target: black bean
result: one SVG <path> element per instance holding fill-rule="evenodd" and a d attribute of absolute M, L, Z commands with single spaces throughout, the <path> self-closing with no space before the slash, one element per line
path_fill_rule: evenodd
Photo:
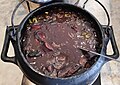
<path fill-rule="evenodd" d="M 49 75 L 52 77 L 57 77 L 57 70 L 55 68 L 53 72 L 52 73 L 52 74 Z"/>
<path fill-rule="evenodd" d="M 67 67 L 63 69 L 58 72 L 58 77 L 66 77 L 67 75 L 67 74 L 71 68 L 72 67 Z"/>
<path fill-rule="evenodd" d="M 31 51 L 28 53 L 28 57 L 38 57 L 42 55 L 40 51 L 36 50 L 35 51 Z"/>
<path fill-rule="evenodd" d="M 81 68 L 82 68 L 82 65 L 78 64 L 77 64 L 71 68 L 68 73 L 67 76 L 70 76 L 74 74 Z"/>

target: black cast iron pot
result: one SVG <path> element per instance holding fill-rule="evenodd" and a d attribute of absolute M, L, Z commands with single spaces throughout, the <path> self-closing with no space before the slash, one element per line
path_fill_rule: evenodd
<path fill-rule="evenodd" d="M 54 3 L 47 5 L 41 7 L 34 10 L 27 15 L 23 20 L 16 30 L 16 31 L 15 35 L 12 35 L 14 29 L 11 27 L 7 27 L 5 39 L 3 48 L 1 56 L 1 59 L 5 62 L 11 62 L 19 66 L 20 68 L 27 77 L 33 82 L 37 84 L 46 85 L 85 85 L 92 84 L 98 76 L 102 66 L 107 62 L 111 60 L 104 58 L 106 57 L 99 56 L 99 58 L 95 63 L 93 66 L 83 73 L 79 74 L 80 75 L 73 76 L 66 78 L 52 78 L 39 73 L 33 69 L 27 61 L 23 53 L 22 54 L 21 45 L 21 37 L 24 30 L 24 26 L 28 21 L 29 18 L 33 16 L 35 16 L 42 13 L 43 12 L 52 8 L 53 7 L 59 7 L 59 6 L 65 9 L 69 9 L 75 12 L 79 12 L 86 16 L 90 20 L 95 24 L 96 28 L 97 29 L 95 29 L 100 38 L 102 42 L 101 54 L 106 55 L 106 50 L 109 39 L 111 41 L 114 54 L 112 55 L 107 55 L 113 58 L 117 59 L 119 55 L 119 53 L 115 40 L 112 28 L 111 26 L 103 26 L 99 23 L 95 17 L 85 10 L 76 6 L 64 3 L 60 3 L 60 2 L 58 3 Z M 7 54 L 9 46 L 10 41 L 11 41 L 14 48 L 15 54 L 15 55 L 16 56 L 12 57 L 7 56 Z"/>

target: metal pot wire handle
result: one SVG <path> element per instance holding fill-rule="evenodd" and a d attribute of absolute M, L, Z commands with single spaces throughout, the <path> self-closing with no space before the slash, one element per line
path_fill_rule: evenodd
<path fill-rule="evenodd" d="M 28 1 L 26 0 L 21 0 L 23 1 L 19 2 L 13 11 L 11 19 L 11 23 L 13 30 L 13 34 L 12 32 L 13 36 L 14 36 L 15 36 L 16 32 L 16 31 L 14 23 L 14 17 L 17 10 L 22 3 L 26 1 L 27 6 L 30 13 L 30 6 Z M 77 0 L 74 5 L 77 5 L 78 4 L 80 0 Z M 14 41 L 16 39 L 13 37 Z"/>
<path fill-rule="evenodd" d="M 19 3 L 18 4 L 13 11 L 11 19 L 11 24 L 14 30 L 13 31 L 13 36 L 14 36 L 16 32 L 14 24 L 14 17 L 17 10 L 22 3 L 26 1 L 28 8 L 29 12 L 30 11 L 29 2 L 28 4 L 27 0 L 23 0 Z M 102 6 L 106 14 L 108 19 L 108 23 L 106 28 L 110 29 L 109 28 L 110 24 L 110 17 L 108 12 L 107 11 L 107 10 L 103 4 L 97 0 L 94 0 L 97 2 Z M 83 8 L 85 8 L 85 6 L 88 1 L 89 0 L 86 0 L 83 5 Z M 73 5 L 78 5 L 78 4 L 80 0 L 77 0 L 75 4 Z M 107 31 L 106 30 L 106 32 L 107 32 Z"/>
<path fill-rule="evenodd" d="M 80 0 L 77 0 L 74 5 L 78 6 L 77 5 L 79 4 Z"/>
<path fill-rule="evenodd" d="M 110 25 L 111 20 L 110 22 L 110 17 L 108 12 L 104 5 L 99 1 L 98 0 L 94 0 L 100 5 L 101 5 L 105 12 L 107 16 L 108 21 L 108 25 L 107 23 L 106 27 L 108 30 Z M 83 8 L 85 8 L 86 4 L 89 0 L 86 0 L 83 5 Z"/>
<path fill-rule="evenodd" d="M 14 36 L 16 32 L 14 24 L 14 17 L 17 10 L 22 3 L 26 1 L 27 0 L 22 0 L 21 2 L 17 4 L 17 5 L 13 11 L 11 19 L 11 24 L 13 28 L 13 36 Z"/>

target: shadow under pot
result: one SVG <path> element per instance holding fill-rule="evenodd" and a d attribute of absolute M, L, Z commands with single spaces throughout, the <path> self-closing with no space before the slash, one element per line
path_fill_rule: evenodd
<path fill-rule="evenodd" d="M 19 66 L 20 68 L 27 77 L 33 82 L 37 84 L 46 85 L 84 85 L 93 84 L 93 83 L 98 76 L 102 66 L 107 62 L 110 60 L 101 56 L 97 56 L 88 52 L 80 50 L 80 48 L 84 48 L 90 50 L 106 55 L 106 50 L 109 39 L 110 40 L 112 44 L 114 54 L 109 56 L 114 58 L 118 58 L 119 54 L 112 29 L 112 27 L 103 26 L 99 23 L 95 17 L 85 10 L 76 6 L 64 3 L 54 3 L 52 4 L 46 5 L 36 9 L 29 13 L 23 20 L 16 30 L 16 35 L 14 36 L 12 35 L 13 29 L 12 27 L 8 27 L 6 31 L 5 43 L 4 44 L 1 57 L 3 61 L 7 62 L 11 62 Z M 15 50 L 15 56 L 13 57 L 8 57 L 7 54 L 8 49 L 10 41 L 11 41 Z M 13 39 L 13 38 L 13 37 L 17 39 Z M 107 29 L 107 34 L 106 32 Z"/>

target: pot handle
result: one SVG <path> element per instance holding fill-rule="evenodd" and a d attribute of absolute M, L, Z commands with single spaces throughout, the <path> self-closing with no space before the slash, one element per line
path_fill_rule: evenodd
<path fill-rule="evenodd" d="M 113 55 L 110 55 L 104 54 L 112 58 L 117 59 L 119 56 L 119 51 L 116 43 L 115 38 L 113 31 L 112 26 L 108 26 L 110 27 L 108 28 L 105 27 L 106 34 L 111 43 L 113 51 Z M 107 44 L 105 44 L 105 48 L 107 48 Z M 108 60 L 110 60 L 109 58 Z M 103 28 L 104 28 L 104 27 L 103 26 Z M 108 43 L 108 42 L 107 41 L 107 43 Z"/>
<path fill-rule="evenodd" d="M 107 55 L 109 56 L 116 59 L 119 57 L 119 51 L 116 43 L 115 38 L 112 27 L 111 25 L 108 30 L 109 31 L 110 39 L 112 45 L 113 51 L 114 52 L 113 55 Z"/>
<path fill-rule="evenodd" d="M 11 57 L 7 56 L 8 51 L 10 42 L 11 41 L 13 40 L 11 36 L 10 37 L 11 29 L 8 27 L 7 26 L 5 37 L 4 43 L 1 55 L 1 59 L 5 62 L 10 62 L 16 64 L 16 60 L 14 55 L 14 57 Z M 13 42 L 12 43 L 13 45 Z"/>
<path fill-rule="evenodd" d="M 108 21 L 107 28 L 110 26 L 110 21 L 111 23 L 109 13 L 108 12 L 104 5 L 98 0 L 95 0 L 104 10 L 107 16 Z M 89 0 L 86 0 L 83 5 L 83 8 L 85 8 L 86 4 L 88 1 Z"/>

